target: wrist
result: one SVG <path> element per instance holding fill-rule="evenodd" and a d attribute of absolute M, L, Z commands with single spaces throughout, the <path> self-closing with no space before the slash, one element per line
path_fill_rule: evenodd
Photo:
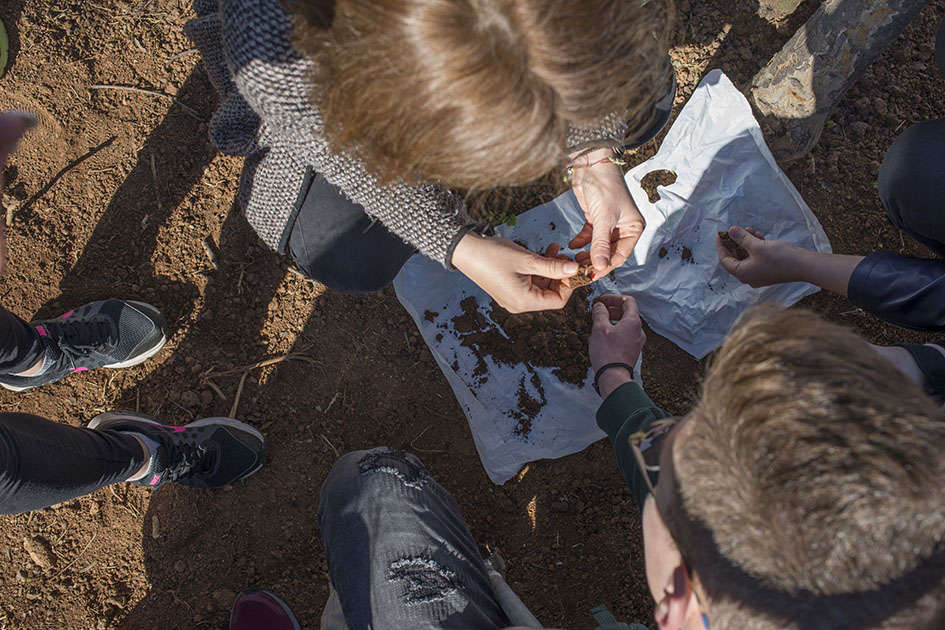
<path fill-rule="evenodd" d="M 631 374 L 626 368 L 615 366 L 604 371 L 597 380 L 600 395 L 602 399 L 606 399 L 610 394 L 620 386 L 633 381 Z"/>
<path fill-rule="evenodd" d="M 474 231 L 475 226 L 469 226 L 469 229 L 464 228 L 465 231 L 460 233 L 457 240 L 453 246 L 451 254 L 448 261 L 453 268 L 463 271 L 468 268 L 470 261 L 474 259 L 475 253 L 487 237 L 484 236 Z"/>

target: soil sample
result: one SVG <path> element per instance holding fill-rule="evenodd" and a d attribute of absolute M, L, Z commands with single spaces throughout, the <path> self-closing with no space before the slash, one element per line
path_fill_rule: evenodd
<path fill-rule="evenodd" d="M 575 289 L 586 286 L 595 281 L 593 265 L 581 265 L 576 275 L 569 278 L 568 279 L 569 286 L 573 289 Z"/>
<path fill-rule="evenodd" d="M 733 240 L 727 231 L 719 231 L 718 235 L 724 248 L 738 260 L 746 260 L 749 256 L 748 252 L 741 246 Z"/>
<path fill-rule="evenodd" d="M 530 394 L 524 378 L 518 385 L 518 409 L 507 414 L 517 422 L 513 432 L 525 438 L 530 431 L 531 423 L 546 403 L 540 380 L 533 367 L 548 367 L 561 382 L 583 387 L 587 376 L 589 363 L 587 348 L 592 322 L 588 307 L 589 289 L 583 287 L 576 290 L 568 304 L 562 310 L 532 313 L 511 314 L 492 300 L 482 312 L 475 297 L 470 296 L 459 302 L 463 312 L 452 319 L 452 325 L 462 346 L 471 349 L 478 359 L 472 374 L 475 385 L 482 385 L 489 380 L 487 357 L 499 365 L 524 365 L 531 374 L 530 380 L 534 390 L 539 393 L 538 398 Z"/>
<path fill-rule="evenodd" d="M 650 204 L 659 201 L 660 197 L 657 191 L 657 186 L 668 186 L 676 182 L 678 176 L 674 172 L 667 170 L 658 170 L 646 174 L 641 180 L 640 185 L 646 191 Z"/>

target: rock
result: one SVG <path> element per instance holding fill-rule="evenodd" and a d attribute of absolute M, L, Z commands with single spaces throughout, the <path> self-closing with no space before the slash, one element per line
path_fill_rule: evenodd
<path fill-rule="evenodd" d="M 20 583 L 24 583 L 27 582 L 28 578 L 27 574 L 22 570 L 18 570 L 15 576 L 15 580 Z"/>
<path fill-rule="evenodd" d="M 97 516 L 100 510 L 100 507 L 98 502 L 93 501 L 90 505 L 89 510 L 89 514 L 92 516 Z"/>
<path fill-rule="evenodd" d="M 51 547 L 48 541 L 40 537 L 23 538 L 23 546 L 33 563 L 43 569 L 48 569 L 56 564 L 56 558 L 51 551 Z"/>
<path fill-rule="evenodd" d="M 157 515 L 153 515 L 151 519 L 151 532 L 152 538 L 157 539 L 160 537 L 160 524 L 159 519 Z"/>

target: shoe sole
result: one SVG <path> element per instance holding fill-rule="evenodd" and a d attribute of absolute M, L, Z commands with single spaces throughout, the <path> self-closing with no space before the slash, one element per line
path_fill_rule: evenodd
<path fill-rule="evenodd" d="M 263 434 L 250 425 L 234 419 L 225 417 L 212 417 L 202 419 L 189 423 L 184 427 L 199 427 L 211 424 L 228 426 L 248 433 L 260 440 L 262 447 L 259 458 L 259 464 L 254 468 L 233 481 L 232 483 L 246 479 L 261 469 L 265 462 L 267 451 L 267 445 Z M 133 412 L 116 412 L 112 411 L 99 414 L 91 420 L 86 428 L 94 430 L 113 420 L 122 420 L 129 419 L 143 422 L 164 428 L 168 428 L 168 426 L 149 416 Z"/>
<path fill-rule="evenodd" d="M 162 331 L 162 336 L 159 342 L 153 347 L 144 353 L 136 356 L 126 361 L 101 366 L 104 368 L 115 369 L 128 368 L 142 363 L 157 354 L 164 346 L 167 340 L 166 334 L 163 329 L 163 322 L 162 318 L 158 317 L 158 321 Z M 21 392 L 38 387 L 42 387 L 42 385 L 19 387 L 6 384 L 0 382 L 0 387 L 15 392 Z M 153 315 L 154 313 L 161 314 L 154 307 L 142 302 L 128 300 L 127 302 L 142 308 Z"/>

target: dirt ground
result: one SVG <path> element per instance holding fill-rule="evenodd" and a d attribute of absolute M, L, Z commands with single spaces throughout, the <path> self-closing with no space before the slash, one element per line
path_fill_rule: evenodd
<path fill-rule="evenodd" d="M 318 489 L 338 453 L 383 444 L 413 450 L 457 499 L 477 540 L 502 549 L 511 585 L 546 626 L 593 628 L 588 608 L 606 603 L 619 619 L 649 621 L 651 605 L 645 587 L 637 514 L 604 440 L 575 456 L 532 464 L 522 479 L 495 487 L 482 470 L 461 409 L 392 291 L 362 296 L 337 295 L 287 272 L 285 262 L 262 246 L 239 213 L 231 211 L 241 162 L 216 155 L 205 133 L 216 97 L 181 27 L 191 14 L 185 0 L 2 0 L 0 14 L 11 34 L 13 65 L 0 81 L 0 109 L 17 107 L 37 113 L 41 123 L 16 155 L 3 203 L 11 212 L 9 273 L 0 283 L 3 305 L 24 317 L 55 315 L 85 301 L 113 296 L 147 300 L 165 310 L 172 335 L 164 351 L 133 370 L 90 372 L 26 394 L 0 393 L 0 410 L 34 413 L 79 426 L 106 408 L 140 409 L 174 424 L 229 412 L 243 372 L 248 373 L 236 415 L 265 431 L 272 451 L 268 465 L 243 487 L 201 492 L 170 486 L 153 493 L 123 483 L 52 508 L 0 519 L 0 628 L 224 628 L 233 594 L 252 586 L 274 590 L 292 606 L 305 628 L 315 628 L 327 594 L 326 569 L 316 521 Z M 945 117 L 945 81 L 933 67 L 933 35 L 945 12 L 945 0 L 935 0 L 842 102 L 812 156 L 784 168 L 822 222 L 837 252 L 863 254 L 879 248 L 928 256 L 887 221 L 873 185 L 884 153 L 900 131 L 920 120 Z M 808 0 L 788 23 L 773 26 L 755 16 L 756 3 L 733 0 L 682 0 L 673 56 L 680 84 L 679 107 L 705 72 L 719 66 L 742 88 L 818 4 Z M 644 368 L 650 394 L 672 412 L 685 412 L 702 366 L 673 345 L 651 334 Z M 881 343 L 924 338 L 880 323 L 842 299 L 818 293 L 805 303 Z M 246 366 L 291 352 L 294 359 L 246 371 Z M 97 147 L 96 153 L 57 179 L 60 170 Z M 216 267 L 204 250 L 207 237 L 218 250 Z M 155 95 L 93 86 L 136 86 Z"/>

